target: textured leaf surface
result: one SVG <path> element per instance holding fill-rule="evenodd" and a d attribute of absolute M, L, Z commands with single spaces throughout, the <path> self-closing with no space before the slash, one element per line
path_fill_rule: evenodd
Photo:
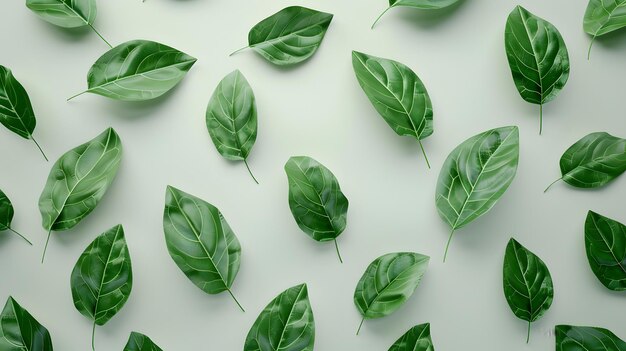
<path fill-rule="evenodd" d="M 413 7 L 419 9 L 439 9 L 447 7 L 459 2 L 459 0 L 389 0 L 389 5 L 393 7 L 398 6 Z"/>
<path fill-rule="evenodd" d="M 556 335 L 556 351 L 621 351 L 626 350 L 626 343 L 609 330 L 603 328 L 563 325 L 558 325 L 555 327 Z"/>
<path fill-rule="evenodd" d="M 0 190 L 0 232 L 7 230 L 11 228 L 11 224 L 14 214 L 14 209 L 10 200 L 2 190 Z"/>
<path fill-rule="evenodd" d="M 43 19 L 53 24 L 61 27 L 70 28 L 80 27 L 90 25 L 93 23 L 97 15 L 96 0 L 26 0 L 26 6 L 38 15 Z"/>
<path fill-rule="evenodd" d="M 43 326 L 25 309 L 21 306 L 11 297 L 9 297 L 0 316 L 0 350 L 7 351 L 53 351 L 52 341 L 48 330 Z"/>
<path fill-rule="evenodd" d="M 593 36 L 594 38 L 619 29 L 626 26 L 626 0 L 590 0 L 585 13 L 583 25 L 585 32 Z"/>
<path fill-rule="evenodd" d="M 123 351 L 162 351 L 162 349 L 158 346 L 147 336 L 137 332 L 131 332 L 129 339 Z"/>
<path fill-rule="evenodd" d="M 13 132 L 26 139 L 32 138 L 31 137 L 36 125 L 36 121 L 33 109 L 28 95 L 25 89 L 14 77 L 10 69 L 0 65 L 0 123 Z"/>
<path fill-rule="evenodd" d="M 430 324 L 428 323 L 417 325 L 410 329 L 392 345 L 388 351 L 434 351 L 434 347 L 430 333 Z"/>
<path fill-rule="evenodd" d="M 585 242 L 587 257 L 592 270 L 601 283 L 611 290 L 618 291 L 622 291 L 626 290 L 626 227 L 621 223 L 589 210 L 586 220 L 585 227 Z"/>

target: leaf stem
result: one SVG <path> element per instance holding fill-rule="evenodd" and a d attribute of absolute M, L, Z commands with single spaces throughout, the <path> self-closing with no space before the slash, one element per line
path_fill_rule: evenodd
<path fill-rule="evenodd" d="M 95 351 L 95 336 L 96 324 L 95 317 L 94 315 L 94 320 L 92 330 L 92 336 L 91 340 L 92 350 Z"/>
<path fill-rule="evenodd" d="M 344 263 L 343 262 L 338 246 L 337 240 L 335 237 L 334 242 L 335 246 L 338 257 L 340 261 L 340 263 Z"/>
<path fill-rule="evenodd" d="M 556 183 L 561 180 L 562 180 L 562 178 L 558 178 L 558 179 L 551 183 L 544 191 L 545 194 L 555 183 Z"/>
<path fill-rule="evenodd" d="M 91 23 L 87 23 L 96 34 L 112 49 L 114 47 L 99 33 Z"/>
<path fill-rule="evenodd" d="M 527 339 L 526 341 L 527 345 L 529 343 L 531 328 L 531 323 L 532 322 L 528 321 Z"/>
<path fill-rule="evenodd" d="M 361 329 L 361 328 L 363 325 L 365 318 L 362 318 L 362 319 L 357 330 L 356 335 L 359 335 L 359 333 Z"/>
<path fill-rule="evenodd" d="M 543 104 L 540 104 L 540 124 L 539 135 L 543 134 L 542 133 L 543 119 Z"/>
<path fill-rule="evenodd" d="M 237 53 L 246 49 L 250 48 L 250 46 L 247 46 L 243 47 L 233 52 L 229 55 L 229 57 L 232 56 Z"/>
<path fill-rule="evenodd" d="M 227 290 L 240 309 L 243 311 L 241 312 L 245 312 L 244 308 L 242 306 L 236 298 L 230 289 L 227 289 Z"/>
<path fill-rule="evenodd" d="M 422 144 L 421 140 L 418 139 L 418 142 L 424 157 L 425 157 L 426 162 L 429 169 L 431 168 L 428 158 L 425 152 L 425 150 Z"/>
<path fill-rule="evenodd" d="M 23 239 L 29 244 L 32 246 L 32 242 L 30 241 L 24 236 L 18 232 L 13 229 L 9 227 L 8 229 L 15 234 L 19 236 Z"/>
<path fill-rule="evenodd" d="M 88 90 L 84 91 L 80 93 L 74 95 L 67 99 L 66 101 L 70 101 L 71 100 L 88 92 Z"/>
<path fill-rule="evenodd" d="M 443 261 L 445 264 L 447 256 L 449 247 L 453 237 L 455 230 L 456 229 L 452 229 L 451 234 L 450 232 L 449 238 L 446 245 L 444 255 Z"/>
<path fill-rule="evenodd" d="M 51 234 L 51 228 L 48 233 L 48 234 L 44 249 L 42 256 L 41 262 L 43 265 L 45 257 L 47 249 Z"/>
<path fill-rule="evenodd" d="M 31 134 L 31 138 L 43 156 L 46 161 L 48 162 L 49 160 L 48 158 L 39 144 L 33 136 Z"/>
<path fill-rule="evenodd" d="M 389 6 L 391 7 L 386 8 L 377 18 L 373 24 L 372 23 L 371 29 L 375 28 L 374 27 L 385 13 L 393 7 L 394 6 Z"/>
<path fill-rule="evenodd" d="M 590 55 L 592 47 L 596 37 L 596 35 L 594 35 L 591 40 L 588 50 L 587 58 L 588 62 L 590 59 Z"/>
<path fill-rule="evenodd" d="M 256 183 L 258 185 L 259 183 L 257 179 L 256 179 L 249 166 L 246 159 L 244 159 L 244 163 L 249 173 L 253 179 Z"/>

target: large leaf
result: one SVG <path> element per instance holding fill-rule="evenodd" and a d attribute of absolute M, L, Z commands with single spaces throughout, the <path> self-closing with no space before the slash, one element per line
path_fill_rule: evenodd
<path fill-rule="evenodd" d="M 626 350 L 626 343 L 609 330 L 603 328 L 565 325 L 558 325 L 555 327 L 556 335 L 556 351 L 622 351 Z"/>
<path fill-rule="evenodd" d="M 131 332 L 129 339 L 123 351 L 162 351 L 162 349 L 157 345 L 148 337 L 140 333 L 135 332 Z"/>
<path fill-rule="evenodd" d="M 218 151 L 223 157 L 229 160 L 243 160 L 251 176 L 258 184 L 247 163 L 247 159 L 257 137 L 257 111 L 254 94 L 247 80 L 238 69 L 223 78 L 218 85 L 210 99 L 206 113 L 206 123 L 210 136 Z"/>
<path fill-rule="evenodd" d="M 21 306 L 11 297 L 9 297 L 0 316 L 0 350 L 7 351 L 53 351 L 52 341 L 48 330 L 43 326 L 25 309 Z"/>
<path fill-rule="evenodd" d="M 277 65 L 291 65 L 299 63 L 308 59 L 317 51 L 333 18 L 332 14 L 327 13 L 299 6 L 290 6 L 263 20 L 254 26 L 250 31 L 248 37 L 248 46 L 233 53 L 250 47 L 270 62 Z"/>
<path fill-rule="evenodd" d="M 95 326 L 105 324 L 122 308 L 128 299 L 132 288 L 132 272 L 131 261 L 122 226 L 117 225 L 100 235 L 86 248 L 77 261 L 72 272 L 70 282 L 74 305 L 79 312 L 93 321 L 92 348 L 94 348 L 94 342 Z"/>
<path fill-rule="evenodd" d="M 430 326 L 429 322 L 424 324 L 416 325 L 410 329 L 391 346 L 388 351 L 434 351 L 434 347 L 430 333 Z"/>
<path fill-rule="evenodd" d="M 553 182 L 544 192 L 548 190 L 553 184 L 561 180 L 575 187 L 582 188 L 595 188 L 603 186 L 613 180 L 626 171 L 626 139 L 615 137 L 605 132 L 595 132 L 589 134 L 582 138 L 565 151 L 560 160 L 560 166 L 562 177 Z"/>
<path fill-rule="evenodd" d="M 593 36 L 588 51 L 588 59 L 590 54 L 591 48 L 596 37 L 601 36 L 610 32 L 617 30 L 626 26 L 626 0 L 590 0 L 585 13 L 584 18 L 583 27 L 586 33 Z"/>
<path fill-rule="evenodd" d="M 13 75 L 10 69 L 0 65 L 0 123 L 10 130 L 23 138 L 33 140 L 47 162 L 47 157 L 37 142 L 32 135 L 36 126 L 36 120 L 29 96 L 24 88 L 20 83 Z"/>
<path fill-rule="evenodd" d="M 239 241 L 219 210 L 214 206 L 201 199 L 170 186 L 166 190 L 165 208 L 163 219 L 164 234 L 169 253 L 174 261 L 187 277 L 197 286 L 208 294 L 217 294 L 227 290 L 242 310 L 243 309 L 231 291 L 232 285 L 239 270 L 240 264 L 241 247 Z"/>
<path fill-rule="evenodd" d="M 389 7 L 382 12 L 378 17 L 372 25 L 372 29 L 386 12 L 395 7 L 408 7 L 423 10 L 435 10 L 445 8 L 455 4 L 461 0 L 389 0 Z"/>
<path fill-rule="evenodd" d="M 490 130 L 469 138 L 454 149 L 443 164 L 438 180 L 436 191 L 436 204 L 440 217 L 449 224 L 452 229 L 446 248 L 445 261 L 449 245 L 456 230 L 461 228 L 489 211 L 504 193 L 514 179 L 517 169 L 519 157 L 519 132 L 517 126 L 510 126 Z"/>
<path fill-rule="evenodd" d="M 352 62 L 355 73 L 360 85 L 375 108 L 392 129 L 399 135 L 414 137 L 418 142 L 430 169 L 430 165 L 422 144 L 421 140 L 433 134 L 433 113 L 431 100 L 425 87 L 417 75 L 409 68 L 403 64 L 392 60 L 377 57 L 354 51 L 352 51 Z"/>
<path fill-rule="evenodd" d="M 32 245 L 32 244 L 28 239 L 18 232 L 11 228 L 11 225 L 14 214 L 14 209 L 12 203 L 2 190 L 0 190 L 0 232 L 8 230 L 21 237 L 27 242 Z"/>
<path fill-rule="evenodd" d="M 284 168 L 288 178 L 289 186 L 289 206 L 298 226 L 308 235 L 315 240 L 321 242 L 333 240 L 340 260 L 342 261 L 337 244 L 336 238 L 345 230 L 347 219 L 347 213 L 349 202 L 341 190 L 338 181 L 330 170 L 312 158 L 305 156 L 296 156 L 289 159 Z"/>
<path fill-rule="evenodd" d="M 505 46 L 509 64 L 515 84 L 522 98 L 527 102 L 540 105 L 540 135 L 542 131 L 543 105 L 553 100 L 564 87 L 568 79 L 570 68 L 568 52 L 565 44 L 558 30 L 550 23 L 536 16 L 518 5 L 510 14 L 507 20 L 505 32 Z"/>
<path fill-rule="evenodd" d="M 70 99 L 85 93 L 93 93 L 114 99 L 125 101 L 142 101 L 157 98 L 176 86 L 185 76 L 196 61 L 196 59 L 178 50 L 156 42 L 144 40 L 132 40 L 119 45 L 113 48 L 100 57 L 92 66 L 87 76 L 88 90 L 72 97 Z"/>
<path fill-rule="evenodd" d="M 42 217 L 43 228 L 48 231 L 48 241 L 51 231 L 61 231 L 71 229 L 90 213 L 94 210 L 110 186 L 118 170 L 122 154 L 122 146 L 120 138 L 112 128 L 108 128 L 94 139 L 67 152 L 53 165 L 42 193 L 39 200 L 39 207 Z"/>
<path fill-rule="evenodd" d="M 284 291 L 271 301 L 260 314 L 249 331 L 244 346 L 244 351 L 313 351 L 315 336 L 315 326 L 313 313 L 308 296 L 307 284 L 302 284 L 290 288 Z"/>
<path fill-rule="evenodd" d="M 585 242 L 587 257 L 592 270 L 600 282 L 610 290 L 618 291 L 622 291 L 626 290 L 626 226 L 621 223 L 589 210 L 585 224 Z"/>
<path fill-rule="evenodd" d="M 429 257 L 421 254 L 410 252 L 400 252 L 387 254 L 379 257 L 368 266 L 356 287 L 354 294 L 354 302 L 363 318 L 359 327 L 358 334 L 365 319 L 372 319 L 384 317 L 398 310 L 413 294 L 428 266 Z"/>
<path fill-rule="evenodd" d="M 552 279 L 549 270 L 545 264 L 540 258 L 520 244 L 515 239 L 511 238 L 506 248 L 503 267 L 503 286 L 504 294 L 509 305 L 514 314 L 519 318 L 528 322 L 527 344 L 530 337 L 530 331 L 531 323 L 537 320 L 548 310 L 552 303 L 554 292 Z"/>

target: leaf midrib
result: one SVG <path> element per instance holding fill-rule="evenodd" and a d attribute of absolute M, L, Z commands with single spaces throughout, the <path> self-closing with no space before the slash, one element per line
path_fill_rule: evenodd
<path fill-rule="evenodd" d="M 116 232 L 111 245 L 111 249 L 109 251 L 103 272 L 102 276 L 101 281 L 98 288 L 98 295 L 96 299 L 96 304 L 95 304 L 93 313 L 94 321 L 97 325 L 97 319 L 96 315 L 98 310 L 99 300 L 100 302 L 101 291 L 104 284 L 105 275 L 109 264 L 115 243 L 121 230 L 121 229 L 120 225 L 116 228 Z"/>
<path fill-rule="evenodd" d="M 537 57 L 538 53 L 536 51 L 530 31 L 527 24 L 528 17 L 525 16 L 524 12 L 520 6 L 517 9 L 519 13 L 527 35 L 531 48 L 533 52 L 533 57 L 536 64 L 539 81 L 539 85 L 541 100 L 542 105 L 544 101 L 543 82 L 543 75 L 540 69 L 539 61 Z"/>
<path fill-rule="evenodd" d="M 594 226 L 595 227 L 597 232 L 602 239 L 602 240 L 605 244 L 611 254 L 611 255 L 617 264 L 621 269 L 625 274 L 626 272 L 626 267 L 623 266 L 621 261 L 619 261 L 612 249 L 607 240 L 602 233 L 602 232 L 597 224 L 596 220 L 596 216 L 592 216 L 591 215 Z"/>
<path fill-rule="evenodd" d="M 17 118 L 20 122 L 30 138 L 32 135 L 25 124 L 24 125 L 23 117 L 17 112 L 16 108 L 13 104 L 7 93 L 6 95 L 7 99 L 5 99 L 9 102 L 11 109 L 15 114 Z M 17 81 L 16 79 L 11 72 L 8 72 L 9 76 L 14 80 Z M 6 93 L 7 90 L 7 85 L 3 83 L 3 88 Z M 7 81 L 4 82 L 7 83 Z"/>
<path fill-rule="evenodd" d="M 532 302 L 533 298 L 531 292 L 530 286 L 527 279 L 520 261 L 517 245 L 514 242 L 513 246 L 513 250 L 515 254 L 516 262 L 524 281 L 524 284 L 527 290 L 529 303 L 529 321 L 533 321 L 533 309 Z"/>
<path fill-rule="evenodd" d="M 290 310 L 287 320 L 285 322 L 285 326 L 282 331 L 281 334 L 278 345 L 277 346 L 277 350 L 280 350 L 280 347 L 283 341 L 284 335 L 287 328 L 288 323 L 295 309 L 295 307 L 299 300 L 301 295 L 304 290 L 304 286 L 302 286 L 299 291 L 294 302 L 291 307 Z"/>
<path fill-rule="evenodd" d="M 600 26 L 593 35 L 594 40 L 595 39 L 600 31 L 608 27 L 607 24 L 610 22 L 615 11 L 619 8 L 626 6 L 626 1 L 618 5 L 610 12 L 608 14 L 607 21 L 600 25 Z M 602 3 L 601 2 L 601 6 L 605 9 Z"/>
<path fill-rule="evenodd" d="M 322 26 L 327 20 L 328 19 L 324 19 L 324 20 L 316 22 L 301 29 L 294 31 L 288 33 L 268 40 L 266 39 L 260 42 L 252 44 L 250 44 L 250 47 L 253 48 L 259 46 L 263 44 L 272 44 L 276 42 L 282 42 L 284 38 L 286 38 L 290 36 L 296 35 L 304 31 L 316 26 Z M 325 13 L 317 11 L 321 14 Z M 330 20 L 332 20 L 332 16 L 330 16 Z M 289 22 L 285 27 L 290 24 Z"/>

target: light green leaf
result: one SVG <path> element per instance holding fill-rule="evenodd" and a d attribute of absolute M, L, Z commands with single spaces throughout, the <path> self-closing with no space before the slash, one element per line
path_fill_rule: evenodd
<path fill-rule="evenodd" d="M 445 8 L 455 4 L 461 0 L 389 0 L 389 7 L 382 12 L 371 26 L 372 30 L 376 24 L 382 17 L 386 12 L 395 7 L 408 7 L 416 9 L 425 10 L 435 10 Z"/>
<path fill-rule="evenodd" d="M 616 291 L 626 291 L 626 226 L 621 223 L 589 210 L 585 224 L 585 244 L 588 261 L 593 272 L 601 283 L 609 289 Z"/>
<path fill-rule="evenodd" d="M 424 324 L 416 325 L 410 329 L 391 346 L 388 351 L 434 351 L 434 347 L 430 333 L 430 326 L 429 322 Z"/>
<path fill-rule="evenodd" d="M 588 51 L 588 60 L 595 38 L 622 28 L 626 26 L 626 0 L 590 0 L 584 16 L 583 27 L 586 33 L 592 36 L 592 39 Z"/>
<path fill-rule="evenodd" d="M 11 297 L 9 297 L 0 316 L 0 350 L 5 351 L 53 351 L 52 341 L 48 330 L 43 326 L 25 309 L 21 306 Z"/>
<path fill-rule="evenodd" d="M 555 327 L 556 335 L 556 351 L 622 351 L 626 350 L 626 343 L 609 330 L 603 328 L 565 325 L 558 325 Z"/>

